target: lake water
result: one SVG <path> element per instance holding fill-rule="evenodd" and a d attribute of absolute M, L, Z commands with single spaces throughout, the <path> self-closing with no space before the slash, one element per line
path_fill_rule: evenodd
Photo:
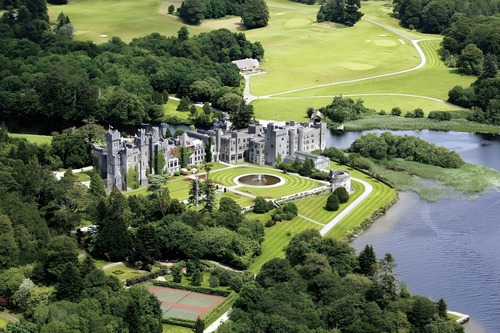
<path fill-rule="evenodd" d="M 435 300 L 442 298 L 446 300 L 449 309 L 471 315 L 471 321 L 464 326 L 468 333 L 484 332 L 493 333 L 500 332 L 500 192 L 487 192 L 475 201 L 459 200 L 441 200 L 437 202 L 423 202 L 415 193 L 405 192 L 400 194 L 400 200 L 382 217 L 376 220 L 374 224 L 351 243 L 359 251 L 367 244 L 373 245 L 378 257 L 383 257 L 385 253 L 392 253 L 398 265 L 396 269 L 399 279 L 405 281 L 413 294 L 425 295 Z M 455 150 L 468 162 L 485 165 L 500 170 L 500 137 L 467 133 L 422 131 L 418 132 L 406 131 L 397 131 L 396 134 L 416 135 L 429 142 Z M 349 132 L 339 135 L 332 133 L 328 138 L 329 145 L 340 147 L 347 147 L 362 134 Z"/>

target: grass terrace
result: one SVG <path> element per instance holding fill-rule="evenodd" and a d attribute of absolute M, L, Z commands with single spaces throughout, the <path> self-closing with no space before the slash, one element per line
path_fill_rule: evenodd
<path fill-rule="evenodd" d="M 234 179 L 239 176 L 246 174 L 269 174 L 279 176 L 285 180 L 285 184 L 275 187 L 268 188 L 264 187 L 260 188 L 247 186 L 242 186 L 237 188 L 238 191 L 244 191 L 256 196 L 261 196 L 269 198 L 279 198 L 283 196 L 289 195 L 313 189 L 322 185 L 322 184 L 314 180 L 290 174 L 283 174 L 282 171 L 266 167 L 242 165 L 219 172 L 211 174 L 211 179 L 223 186 L 229 187 L 236 185 Z"/>

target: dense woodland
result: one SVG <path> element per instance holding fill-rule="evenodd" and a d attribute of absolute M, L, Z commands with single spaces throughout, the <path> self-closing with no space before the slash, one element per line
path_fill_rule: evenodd
<path fill-rule="evenodd" d="M 285 251 L 286 259 L 272 259 L 264 265 L 255 280 L 244 285 L 234 306 L 230 321 L 225 323 L 218 331 L 224 333 L 263 332 L 285 332 L 290 333 L 325 332 L 412 332 L 416 333 L 433 332 L 463 332 L 463 327 L 446 318 L 446 303 L 442 300 L 436 303 L 424 297 L 411 295 L 404 285 L 399 284 L 393 271 L 396 265 L 393 257 L 389 254 L 378 260 L 373 249 L 368 244 L 358 257 L 349 245 L 330 238 L 322 238 L 316 230 L 308 230 L 294 237 Z"/>
<path fill-rule="evenodd" d="M 191 37 L 185 27 L 181 28 L 176 37 L 165 37 L 156 33 L 135 39 L 127 45 L 117 36 L 99 46 L 91 42 L 76 41 L 72 39 L 70 18 L 61 14 L 56 23 L 49 23 L 44 0 L 27 0 L 16 3 L 20 5 L 17 9 L 4 2 L 2 6 L 12 8 L 0 17 L 0 117 L 4 119 L 14 116 L 19 119 L 63 119 L 78 123 L 85 119 L 93 119 L 99 122 L 126 124 L 139 124 L 143 122 L 162 120 L 163 114 L 162 104 L 167 103 L 169 93 L 179 97 L 188 96 L 192 102 L 211 102 L 215 107 L 234 115 L 243 110 L 253 113 L 251 107 L 245 108 L 240 85 L 241 77 L 236 66 L 230 61 L 245 58 L 262 58 L 265 52 L 259 42 L 249 43 L 243 33 L 233 33 L 225 29 L 221 29 Z"/>
<path fill-rule="evenodd" d="M 194 25 L 198 24 L 204 19 L 215 19 L 224 17 L 228 15 L 241 16 L 241 25 L 247 29 L 251 29 L 263 27 L 267 25 L 269 20 L 269 13 L 267 5 L 264 0 L 185 0 L 177 10 L 181 19 L 186 23 Z M 172 6 L 170 11 L 174 12 Z"/>

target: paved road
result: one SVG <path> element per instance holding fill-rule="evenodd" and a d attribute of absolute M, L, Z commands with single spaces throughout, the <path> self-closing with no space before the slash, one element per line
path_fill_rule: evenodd
<path fill-rule="evenodd" d="M 362 195 L 361 195 L 345 209 L 338 215 L 327 224 L 320 230 L 320 234 L 323 236 L 325 235 L 338 223 L 372 193 L 373 189 L 372 185 L 360 179 L 354 178 L 350 178 L 361 183 L 365 186 L 365 190 Z"/>

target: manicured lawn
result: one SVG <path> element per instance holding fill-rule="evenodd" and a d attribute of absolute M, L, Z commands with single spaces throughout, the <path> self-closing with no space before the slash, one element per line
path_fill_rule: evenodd
<path fill-rule="evenodd" d="M 273 226 L 265 229 L 265 238 L 262 244 L 262 248 L 263 250 L 261 255 L 257 257 L 250 267 L 250 270 L 256 273 L 260 270 L 263 264 L 274 258 L 284 258 L 284 253 L 283 251 L 293 236 L 307 229 L 321 229 L 321 225 L 313 223 L 299 217 L 295 217 L 292 221 L 286 221 L 280 222 Z M 255 218 L 259 219 L 264 223 L 269 219 L 271 212 L 264 214 L 247 213 L 247 218 Z"/>
<path fill-rule="evenodd" d="M 117 265 L 103 270 L 106 275 L 111 275 L 117 277 L 119 280 L 124 281 L 127 279 L 148 274 L 148 272 L 139 271 L 132 268 L 128 267 L 121 263 Z"/>
<path fill-rule="evenodd" d="M 192 333 L 193 331 L 193 329 L 185 327 L 172 325 L 168 324 L 163 324 L 163 332 L 161 333 Z"/>
<path fill-rule="evenodd" d="M 188 199 L 189 195 L 189 189 L 192 179 L 187 176 L 173 176 L 168 178 L 167 188 L 169 189 L 171 198 L 179 199 L 180 201 Z M 129 191 L 122 192 L 127 196 L 134 195 L 147 195 L 147 186 L 145 186 L 140 188 Z M 226 164 L 215 162 L 211 162 L 212 170 L 210 174 L 210 178 L 212 179 L 213 171 L 228 168 Z M 200 174 L 206 173 L 204 170 L 200 170 Z"/>
<path fill-rule="evenodd" d="M 163 105 L 164 114 L 165 116 L 169 116 L 176 117 L 180 119 L 188 119 L 191 112 L 187 111 L 178 111 L 175 109 L 179 106 L 179 101 L 171 99 L 167 102 L 168 103 Z"/>
<path fill-rule="evenodd" d="M 232 186 L 236 185 L 233 179 L 240 175 L 258 173 L 256 174 L 265 173 L 281 177 L 285 180 L 285 184 L 275 187 L 265 188 L 260 188 L 245 186 L 237 188 L 237 190 L 247 192 L 253 195 L 271 198 L 276 198 L 316 188 L 316 187 L 321 186 L 317 181 L 289 174 L 284 174 L 279 170 L 266 167 L 263 168 L 254 166 L 241 166 L 225 170 L 224 171 L 211 174 L 211 179 L 224 186 Z"/>
<path fill-rule="evenodd" d="M 239 206 L 243 208 L 248 206 L 252 206 L 254 203 L 254 199 L 243 195 L 238 194 L 238 193 L 227 192 L 217 196 L 217 202 L 219 202 L 223 197 L 227 197 L 233 199 Z"/>
<path fill-rule="evenodd" d="M 8 133 L 9 137 L 16 138 L 25 138 L 30 142 L 37 144 L 50 144 L 52 139 L 52 136 L 44 135 L 22 134 L 18 133 Z"/>
<path fill-rule="evenodd" d="M 187 199 L 189 196 L 189 188 L 192 180 L 186 176 L 175 176 L 169 178 L 169 182 L 167 183 L 167 187 L 169 190 L 171 198 L 175 198 L 181 201 Z M 134 190 L 123 192 L 126 196 L 135 195 L 147 195 L 147 186 Z"/>
<path fill-rule="evenodd" d="M 298 208 L 299 214 L 303 215 L 315 221 L 325 224 L 329 222 L 345 209 L 347 206 L 364 192 L 364 186 L 360 183 L 352 180 L 352 185 L 354 188 L 354 192 L 350 196 L 349 202 L 345 204 L 340 204 L 339 210 L 335 211 L 327 211 L 324 207 L 329 194 L 326 194 L 298 200 L 294 202 Z"/>

